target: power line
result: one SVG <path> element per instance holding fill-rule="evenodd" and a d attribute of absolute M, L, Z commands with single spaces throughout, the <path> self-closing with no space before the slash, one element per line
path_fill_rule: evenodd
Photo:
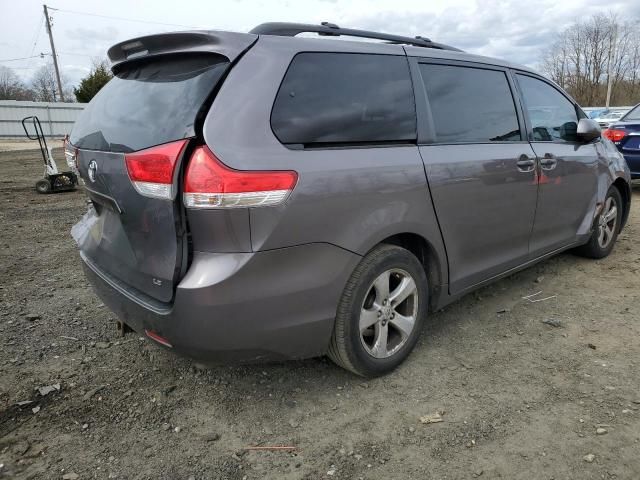
<path fill-rule="evenodd" d="M 32 45 L 31 51 L 29 55 L 32 56 L 40 36 L 40 33 L 44 24 L 44 18 L 41 18 L 36 30 L 32 38 L 34 39 Z"/>
<path fill-rule="evenodd" d="M 39 67 L 37 65 L 32 67 L 33 66 L 15 67 L 11 67 L 12 70 L 33 70 Z M 41 64 L 40 66 L 42 66 Z"/>
<path fill-rule="evenodd" d="M 41 18 L 41 19 L 35 34 L 35 39 L 33 42 L 30 54 L 28 55 L 33 56 L 35 50 L 40 37 L 41 32 L 44 25 L 44 18 Z M 33 63 L 33 59 L 30 59 L 27 63 L 27 67 L 31 68 L 31 67 Z M 34 58 L 36 57 L 31 57 Z"/>
<path fill-rule="evenodd" d="M 50 10 L 61 11 L 61 12 L 102 18 L 118 20 L 140 23 L 149 24 L 168 26 L 187 28 L 198 28 L 197 26 L 177 24 L 150 21 L 111 16 L 71 10 L 49 7 Z"/>
<path fill-rule="evenodd" d="M 12 61 L 25 60 L 38 57 L 41 57 L 40 53 L 39 55 L 34 55 L 27 57 L 16 58 L 8 59 L 1 59 L 0 62 L 8 62 Z"/>

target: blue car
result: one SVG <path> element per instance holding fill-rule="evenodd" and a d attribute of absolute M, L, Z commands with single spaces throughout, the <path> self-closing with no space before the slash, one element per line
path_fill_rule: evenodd
<path fill-rule="evenodd" d="M 589 118 L 594 119 L 606 114 L 610 112 L 611 111 L 607 108 L 603 108 L 599 109 L 589 109 L 589 111 L 584 110 L 587 114 Z"/>
<path fill-rule="evenodd" d="M 603 132 L 603 135 L 614 143 L 626 160 L 630 170 L 632 179 L 640 179 L 640 104 L 638 104 L 618 121 L 611 124 L 608 129 Z"/>

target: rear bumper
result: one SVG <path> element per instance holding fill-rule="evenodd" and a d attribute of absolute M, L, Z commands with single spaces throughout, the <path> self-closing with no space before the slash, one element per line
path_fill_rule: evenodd
<path fill-rule="evenodd" d="M 640 179 L 640 153 L 636 154 L 626 153 L 622 153 L 625 159 L 630 170 L 632 179 Z"/>
<path fill-rule="evenodd" d="M 339 298 L 349 276 L 360 259 L 358 255 L 330 244 L 318 243 L 254 253 L 219 254 L 196 252 L 188 272 L 177 287 L 173 304 L 162 304 L 133 291 L 107 275 L 82 255 L 85 273 L 100 298 L 121 320 L 138 332 L 153 331 L 168 340 L 177 353 L 206 362 L 228 363 L 303 358 L 325 354 L 329 342 Z"/>

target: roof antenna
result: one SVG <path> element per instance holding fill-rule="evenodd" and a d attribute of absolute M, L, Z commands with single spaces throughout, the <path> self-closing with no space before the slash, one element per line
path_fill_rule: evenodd
<path fill-rule="evenodd" d="M 321 25 L 331 29 L 340 30 L 340 27 L 336 24 L 328 22 L 324 21 L 326 22 L 321 22 Z M 338 33 L 328 32 L 324 32 L 318 31 L 320 32 L 317 32 L 319 36 L 340 36 L 340 34 Z"/>
<path fill-rule="evenodd" d="M 415 39 L 422 40 L 429 43 L 432 43 L 430 39 L 429 38 L 418 35 L 419 36 L 415 36 Z"/>

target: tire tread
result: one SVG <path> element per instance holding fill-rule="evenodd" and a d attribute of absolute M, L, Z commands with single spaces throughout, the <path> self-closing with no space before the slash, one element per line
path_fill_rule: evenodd
<path fill-rule="evenodd" d="M 337 312 L 333 331 L 327 351 L 327 356 L 335 363 L 343 368 L 361 376 L 370 376 L 370 373 L 357 367 L 350 356 L 348 348 L 349 344 L 346 331 L 346 324 L 349 320 L 353 303 L 353 297 L 363 275 L 372 268 L 376 264 L 387 257 L 396 255 L 400 252 L 404 253 L 409 252 L 401 247 L 389 244 L 381 244 L 369 252 L 356 267 L 348 280 L 337 308 Z"/>

